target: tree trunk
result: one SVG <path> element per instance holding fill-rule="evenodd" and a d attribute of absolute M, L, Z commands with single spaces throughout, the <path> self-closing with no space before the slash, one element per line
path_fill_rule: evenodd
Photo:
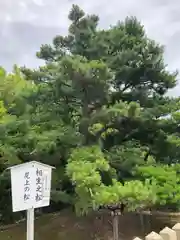
<path fill-rule="evenodd" d="M 142 231 L 142 235 L 145 235 L 145 223 L 144 225 L 145 220 L 144 222 L 145 218 L 144 215 L 140 212 L 139 214 L 140 218 L 141 228 Z"/>

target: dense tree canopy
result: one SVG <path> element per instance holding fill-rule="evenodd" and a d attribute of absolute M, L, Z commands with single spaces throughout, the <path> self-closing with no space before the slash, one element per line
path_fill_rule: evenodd
<path fill-rule="evenodd" d="M 6 73 L 4 69 L 0 69 L 0 165 L 0 200 L 4 209 L 4 203 L 11 209 L 9 193 L 10 195 L 9 174 L 4 170 L 11 165 L 32 160 L 36 160 L 56 166 L 52 181 L 52 203 L 54 207 L 60 208 L 66 205 L 74 205 L 78 213 L 83 214 L 103 207 L 124 205 L 126 210 L 135 210 L 149 207 L 164 208 L 169 204 L 172 209 L 178 209 L 179 193 L 178 189 L 180 156 L 179 144 L 180 102 L 179 98 L 171 98 L 167 96 L 167 91 L 177 85 L 177 72 L 171 73 L 167 70 L 163 57 L 164 51 L 163 47 L 148 37 L 142 24 L 135 17 L 129 17 L 106 30 L 98 29 L 99 18 L 95 15 L 87 15 L 78 6 L 73 5 L 69 15 L 70 24 L 67 36 L 56 35 L 51 44 L 43 44 L 36 56 L 45 61 L 44 65 L 36 69 L 15 66 L 11 74 Z M 162 192 L 173 191 L 176 196 L 173 200 Z M 3 221 L 5 218 L 4 210 L 0 209 Z"/>

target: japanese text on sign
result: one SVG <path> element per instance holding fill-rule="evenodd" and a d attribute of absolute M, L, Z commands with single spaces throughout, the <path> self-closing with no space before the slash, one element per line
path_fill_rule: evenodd
<path fill-rule="evenodd" d="M 43 200 L 43 174 L 42 170 L 37 169 L 36 172 L 36 194 L 35 198 L 36 202 L 38 202 L 42 200 Z"/>
<path fill-rule="evenodd" d="M 24 177 L 24 200 L 25 202 L 29 200 L 30 200 L 30 173 L 29 172 L 25 172 Z"/>
<path fill-rule="evenodd" d="M 12 195 L 12 202 L 13 212 L 21 211 L 26 210 L 32 208 L 36 208 L 48 206 L 50 203 L 51 176 L 51 174 L 52 166 L 44 165 L 38 162 L 32 161 L 33 162 L 29 162 L 15 166 L 10 168 L 11 172 L 11 183 L 12 189 L 11 187 Z M 18 190 L 17 192 L 17 188 L 18 186 Z"/>

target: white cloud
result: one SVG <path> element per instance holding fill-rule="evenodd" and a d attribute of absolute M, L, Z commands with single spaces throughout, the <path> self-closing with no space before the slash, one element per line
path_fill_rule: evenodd
<path fill-rule="evenodd" d="M 87 13 L 95 13 L 99 15 L 101 20 L 99 24 L 103 27 L 107 27 L 111 24 L 115 24 L 119 20 L 123 20 L 128 15 L 135 15 L 145 25 L 148 35 L 166 46 L 165 59 L 169 66 L 169 69 L 173 69 L 180 68 L 180 57 L 179 53 L 180 49 L 180 2 L 177 0 L 128 0 L 124 1 L 114 0 L 94 0 L 90 1 L 80 0 L 75 1 L 71 0 L 20 0 L 16 1 L 12 0 L 8 0 L 4 1 L 0 1 L 0 63 L 1 64 L 9 68 L 14 62 L 22 64 L 24 63 L 33 66 L 37 64 L 37 60 L 34 58 L 35 52 L 39 47 L 41 43 L 50 42 L 54 35 L 64 33 L 67 29 L 68 22 L 67 15 L 73 3 L 80 5 Z M 178 94 L 179 87 L 173 93 Z"/>

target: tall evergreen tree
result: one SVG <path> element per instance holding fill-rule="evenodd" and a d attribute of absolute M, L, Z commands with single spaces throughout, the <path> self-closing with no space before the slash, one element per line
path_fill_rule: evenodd
<path fill-rule="evenodd" d="M 143 26 L 135 17 L 129 17 L 106 30 L 98 29 L 99 18 L 95 15 L 87 15 L 77 5 L 73 5 L 68 17 L 71 22 L 67 36 L 56 36 L 51 45 L 44 44 L 36 55 L 41 59 L 45 60 L 46 65 L 37 71 L 32 71 L 23 67 L 23 73 L 40 85 L 44 84 L 50 88 L 53 93 L 53 104 L 59 109 L 68 109 L 66 117 L 70 119 L 69 124 L 73 124 L 74 128 L 82 135 L 81 141 L 77 144 L 78 148 L 73 150 L 67 164 L 67 173 L 75 185 L 76 194 L 79 200 L 76 204 L 85 211 L 92 208 L 119 202 L 123 202 L 123 199 L 128 199 L 127 195 L 129 185 L 135 200 L 143 201 L 137 197 L 143 195 L 143 191 L 147 192 L 150 186 L 140 185 L 145 183 L 133 181 L 138 181 L 133 174 L 137 166 L 148 165 L 153 163 L 166 161 L 162 148 L 169 145 L 166 156 L 173 150 L 168 137 L 167 124 L 161 121 L 161 117 L 179 109 L 179 99 L 171 99 L 165 96 L 168 90 L 176 86 L 176 80 L 177 72 L 171 73 L 167 71 L 163 56 L 164 51 L 163 47 L 147 37 Z M 135 194 L 132 190 L 134 184 L 140 184 Z M 132 205 L 129 199 L 129 206 L 137 206 L 133 201 Z M 104 191 L 96 197 L 99 190 Z M 125 194 L 123 198 L 121 192 Z"/>
<path fill-rule="evenodd" d="M 166 97 L 167 91 L 176 85 L 177 72 L 169 73 L 163 59 L 164 48 L 154 41 L 148 38 L 142 25 L 135 17 L 129 17 L 106 30 L 102 30 L 98 28 L 99 17 L 95 15 L 87 15 L 77 5 L 73 5 L 68 17 L 71 22 L 67 36 L 56 36 L 51 44 L 43 44 L 36 56 L 45 61 L 45 65 L 33 70 L 24 67 L 20 70 L 16 67 L 13 74 L 6 74 L 2 68 L 0 74 L 0 115 L 1 123 L 0 127 L 1 135 L 2 169 L 2 181 L 8 182 L 4 170 L 7 165 L 32 160 L 36 160 L 56 166 L 56 170 L 53 176 L 52 203 L 57 202 L 60 207 L 62 203 L 69 204 L 75 204 L 77 212 L 83 214 L 101 207 L 119 211 L 123 208 L 130 210 L 146 208 L 155 204 L 166 204 L 159 189 L 161 178 L 156 178 L 156 170 L 151 165 L 161 169 L 160 174 L 167 176 L 168 169 L 173 186 L 177 187 L 178 182 L 173 180 L 177 174 L 178 164 L 172 169 L 172 163 L 178 163 L 180 154 L 179 147 L 179 99 Z M 3 188 L 0 194 L 6 194 L 9 190 Z M 12 150 L 12 157 L 16 162 L 11 161 L 9 155 Z M 169 118 L 164 117 L 169 114 Z"/>

